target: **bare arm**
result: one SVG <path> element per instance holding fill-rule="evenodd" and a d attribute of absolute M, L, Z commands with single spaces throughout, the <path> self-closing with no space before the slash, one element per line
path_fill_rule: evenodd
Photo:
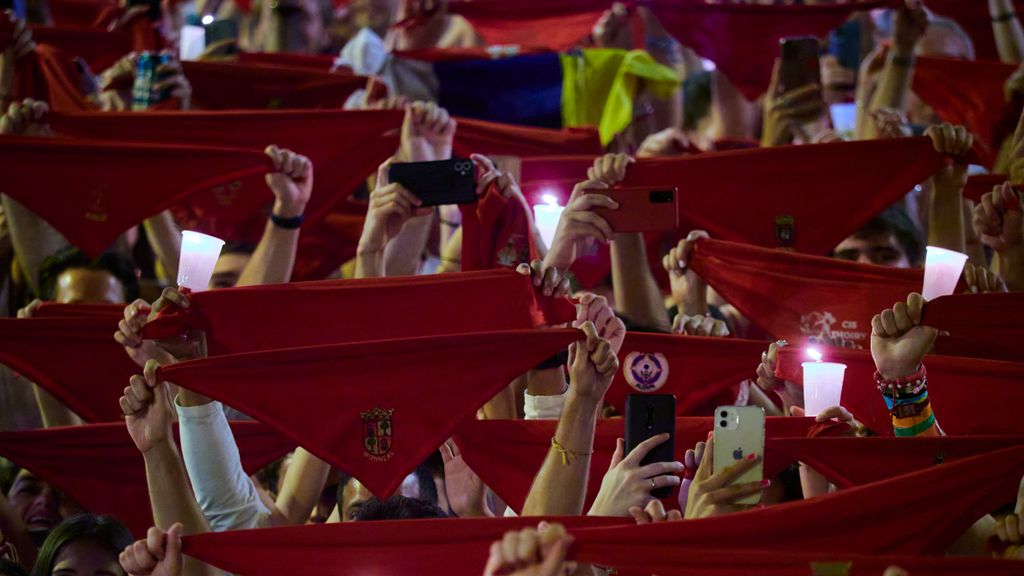
<path fill-rule="evenodd" d="M 65 426 L 76 426 L 84 424 L 81 418 L 40 386 L 33 384 L 37 403 L 42 419 L 44 427 L 49 428 Z"/>
<path fill-rule="evenodd" d="M 307 521 L 318 502 L 330 472 L 330 465 L 311 454 L 303 448 L 297 448 L 293 456 L 291 464 L 286 473 L 281 491 L 275 502 L 277 510 L 290 525 L 302 525 Z"/>
<path fill-rule="evenodd" d="M 893 44 L 886 58 L 877 86 L 868 106 L 868 112 L 884 109 L 890 109 L 902 111 L 906 109 L 906 97 L 910 90 L 910 85 L 913 75 L 916 44 L 927 30 L 928 17 L 920 0 L 907 0 L 905 7 L 898 10 L 894 25 Z M 878 131 L 873 122 L 864 122 L 865 136 L 870 139 L 878 137 Z"/>
<path fill-rule="evenodd" d="M 143 226 L 149 242 L 157 258 L 161 263 L 168 276 L 171 280 L 176 279 L 181 247 L 181 233 L 170 212 L 165 211 L 144 221 Z"/>
<path fill-rule="evenodd" d="M 611 245 L 611 265 L 616 309 L 622 314 L 632 320 L 641 324 L 666 330 L 669 328 L 668 317 L 658 288 L 648 265 L 645 245 L 642 234 L 616 234 Z"/>
<path fill-rule="evenodd" d="M 1024 30 L 1016 13 L 1015 7 L 1012 0 L 988 0 L 989 8 L 997 47 L 1001 61 L 1008 63 L 1017 64 L 1024 62 Z"/>
<path fill-rule="evenodd" d="M 928 232 L 928 244 L 956 251 L 962 253 L 966 251 L 966 239 L 963 219 L 962 192 L 967 179 L 967 163 L 958 159 L 954 164 L 941 168 L 932 178 Z M 959 158 L 970 151 L 973 141 L 973 137 L 964 126 L 941 125 L 929 127 L 927 133 L 932 139 L 936 149 L 940 153 Z"/>

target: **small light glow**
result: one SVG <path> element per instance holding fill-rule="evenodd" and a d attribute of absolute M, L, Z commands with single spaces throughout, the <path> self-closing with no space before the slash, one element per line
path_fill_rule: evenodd
<path fill-rule="evenodd" d="M 207 15 L 203 16 L 201 20 L 202 24 L 207 25 L 213 23 L 215 19 L 213 15 Z"/>
<path fill-rule="evenodd" d="M 542 194 L 542 201 L 547 204 L 553 206 L 558 206 L 559 204 L 558 199 L 554 195 L 549 193 Z"/>
<path fill-rule="evenodd" d="M 808 348 L 806 351 L 807 356 L 816 362 L 821 362 L 822 358 L 822 354 L 819 350 L 812 348 Z"/>

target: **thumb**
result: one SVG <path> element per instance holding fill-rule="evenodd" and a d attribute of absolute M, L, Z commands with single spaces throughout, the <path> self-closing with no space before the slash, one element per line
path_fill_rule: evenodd
<path fill-rule="evenodd" d="M 1015 514 L 1019 517 L 1024 515 L 1024 477 L 1022 477 L 1019 487 L 1015 509 Z"/>
<path fill-rule="evenodd" d="M 377 172 L 377 178 L 376 187 L 379 188 L 386 186 L 390 184 L 389 175 L 389 170 L 393 160 L 390 158 L 380 165 Z"/>
<path fill-rule="evenodd" d="M 569 547 L 574 539 L 568 534 L 556 542 L 549 551 L 543 562 L 539 567 L 538 576 L 556 576 L 562 572 L 562 565 L 565 560 Z"/>
<path fill-rule="evenodd" d="M 791 412 L 794 417 L 801 417 L 799 418 L 805 417 L 806 414 L 804 409 L 800 407 L 796 406 L 791 406 Z"/>
<path fill-rule="evenodd" d="M 176 523 L 166 532 L 166 545 L 164 553 L 164 562 L 166 562 L 167 572 L 172 575 L 180 572 L 182 561 L 182 545 L 181 538 L 184 526 L 180 523 Z"/>
<path fill-rule="evenodd" d="M 621 437 L 616 440 L 616 447 L 613 453 L 610 464 L 609 469 L 615 468 L 624 458 L 625 454 L 624 441 Z"/>

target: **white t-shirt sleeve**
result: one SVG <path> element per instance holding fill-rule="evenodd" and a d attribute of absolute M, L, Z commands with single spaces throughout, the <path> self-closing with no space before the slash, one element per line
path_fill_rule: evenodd
<path fill-rule="evenodd" d="M 568 387 L 566 391 L 559 395 L 543 396 L 535 396 L 531 395 L 527 392 L 524 396 L 524 415 L 526 420 L 556 420 L 560 418 L 566 399 L 568 392 Z"/>

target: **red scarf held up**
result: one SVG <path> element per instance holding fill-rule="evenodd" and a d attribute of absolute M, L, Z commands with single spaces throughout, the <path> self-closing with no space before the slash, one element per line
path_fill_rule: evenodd
<path fill-rule="evenodd" d="M 120 11 L 117 3 L 104 0 L 49 0 L 48 4 L 55 26 L 71 26 L 79 28 L 87 28 L 104 29 L 119 16 Z"/>
<path fill-rule="evenodd" d="M 702 240 L 697 244 L 688 265 L 727 301 L 758 326 L 777 338 L 784 338 L 793 343 L 802 342 L 808 338 L 829 335 L 840 337 L 859 346 L 868 347 L 871 330 L 870 321 L 874 315 L 900 301 L 904 301 L 910 292 L 920 292 L 923 280 L 923 271 L 897 269 L 713 240 Z"/>
<path fill-rule="evenodd" d="M 300 68 L 321 71 L 330 71 L 334 64 L 336 58 L 332 55 L 316 54 L 305 54 L 278 52 L 243 52 L 238 53 L 237 61 L 242 64 L 253 64 Z"/>
<path fill-rule="evenodd" d="M 454 438 L 466 462 L 500 498 L 516 511 L 520 513 L 534 479 L 551 447 L 551 440 L 558 424 L 557 420 L 470 420 L 463 421 L 456 430 Z M 591 459 L 585 510 L 589 509 L 600 488 L 602 479 L 608 468 L 618 439 L 623 437 L 624 419 L 598 419 L 594 442 L 594 454 Z M 686 450 L 705 440 L 713 427 L 713 418 L 680 417 L 676 421 L 675 447 L 677 459 L 681 462 Z M 766 421 L 766 437 L 805 437 L 816 424 L 813 418 L 780 418 L 768 417 Z M 778 452 L 766 450 L 766 477 L 774 476 L 792 462 Z"/>
<path fill-rule="evenodd" d="M 610 9 L 610 3 L 600 0 L 547 0 L 524 3 L 511 3 L 501 0 L 462 0 L 449 3 L 449 11 L 465 17 L 488 45 L 519 45 L 530 49 L 543 48 L 558 51 L 566 51 L 576 46 L 589 36 L 592 28 L 604 12 Z"/>
<path fill-rule="evenodd" d="M 935 110 L 939 117 L 946 122 L 965 125 L 976 137 L 974 148 L 985 165 L 992 166 L 995 162 L 1001 139 L 1011 132 L 1019 111 L 1012 111 L 1009 115 L 1013 116 L 1010 132 L 997 133 L 1008 117 L 1008 112 L 1004 94 L 1004 85 L 1017 66 L 998 62 L 985 62 L 946 58 L 920 57 L 917 62 L 913 76 L 912 88 L 917 95 Z"/>
<path fill-rule="evenodd" d="M 59 318 L 63 317 L 82 318 L 106 318 L 115 317 L 119 319 L 123 317 L 124 305 L 120 304 L 80 303 L 68 304 L 53 302 L 44 302 L 36 309 L 34 318 Z"/>
<path fill-rule="evenodd" d="M 962 193 L 964 198 L 972 201 L 976 203 L 980 202 L 983 195 L 993 191 L 994 187 L 1001 185 L 1009 180 L 1009 176 L 1002 174 L 981 174 L 968 177 L 967 182 Z"/>
<path fill-rule="evenodd" d="M 521 263 L 540 259 L 540 254 L 531 228 L 532 216 L 524 203 L 514 198 L 505 198 L 494 181 L 487 189 L 477 203 L 461 206 L 462 220 L 462 244 L 461 267 L 465 271 L 505 268 L 513 270 Z"/>
<path fill-rule="evenodd" d="M 1024 362 L 1024 334 L 1018 317 L 1024 308 L 1024 293 L 1010 292 L 1006 293 L 968 294 L 941 297 L 927 304 L 922 322 L 927 325 L 949 333 L 953 340 L 952 344 L 959 344 L 962 352 L 967 345 L 982 355 L 963 353 L 958 355 Z M 947 338 L 939 338 L 937 348 L 941 354 Z M 957 350 L 956 346 L 950 346 L 949 350 Z"/>
<path fill-rule="evenodd" d="M 628 332 L 619 354 L 620 368 L 605 398 L 620 414 L 624 414 L 627 395 L 634 393 L 672 394 L 676 396 L 677 414 L 681 416 L 707 416 L 719 405 L 730 405 L 735 403 L 740 382 L 748 378 L 755 378 L 760 356 L 767 348 L 767 342 L 729 338 L 713 338 Z"/>
<path fill-rule="evenodd" d="M 170 338 L 193 329 L 205 331 L 209 352 L 211 356 L 288 348 L 426 336 L 437 336 L 473 332 L 526 329 L 566 323 L 575 319 L 575 309 L 567 300 L 538 296 L 528 277 L 506 270 L 495 270 L 437 275 L 310 282 L 235 288 L 193 293 L 190 308 L 167 313 L 146 325 L 142 333 L 145 338 Z"/>
<path fill-rule="evenodd" d="M 50 45 L 71 57 L 80 57 L 88 64 L 93 73 L 100 74 L 135 49 L 132 36 L 125 32 L 109 32 L 105 30 L 80 28 L 67 26 L 32 26 L 32 39 L 38 43 Z"/>
<path fill-rule="evenodd" d="M 960 0 L 928 0 L 927 7 L 936 14 L 950 18 L 960 25 L 971 39 L 974 45 L 976 56 L 979 60 L 996 60 L 1000 59 L 995 39 L 992 18 L 987 3 L 979 2 L 964 2 Z M 1014 0 L 1016 14 L 1024 11 L 1024 3 L 1019 0 Z"/>
<path fill-rule="evenodd" d="M 1024 467 L 1024 448 L 1017 447 L 809 500 L 727 515 L 682 522 L 603 527 L 613 519 L 586 517 L 548 519 L 565 525 L 575 539 L 570 553 L 572 560 L 649 573 L 656 566 L 659 574 L 675 565 L 681 573 L 690 574 L 691 563 L 701 568 L 700 574 L 733 574 L 750 572 L 750 554 L 785 554 L 790 560 L 776 558 L 775 562 L 789 567 L 778 573 L 794 574 L 793 559 L 832 561 L 847 558 L 870 563 L 883 559 L 878 554 L 940 553 L 981 515 L 1014 498 Z M 446 519 L 356 523 L 247 530 L 184 537 L 184 553 L 228 571 L 258 576 L 288 573 L 297 576 L 347 574 L 354 570 L 383 575 L 416 573 L 428 564 L 435 571 L 456 576 L 480 574 L 492 542 L 501 538 L 506 531 L 535 525 L 539 518 L 496 518 L 492 519 Z M 995 560 L 919 559 L 923 574 L 963 574 L 965 566 L 992 566 L 1001 574 L 1019 572 L 1019 566 Z M 876 574 L 889 563 L 883 561 L 860 573 Z M 758 527 L 759 538 L 749 539 L 751 525 Z M 401 546 L 405 553 L 394 553 Z"/>
<path fill-rule="evenodd" d="M 286 349 L 216 357 L 162 367 L 160 377 L 188 389 L 213 397 L 275 428 L 312 453 L 356 477 L 379 498 L 386 499 L 399 487 L 403 479 L 446 440 L 460 421 L 471 416 L 509 382 L 581 337 L 579 330 L 555 329 L 483 332 Z"/>
<path fill-rule="evenodd" d="M 0 432 L 0 454 L 55 486 L 93 514 L 111 513 L 127 525 L 136 536 L 144 535 L 153 522 L 144 461 L 122 422 L 22 431 Z M 241 456 L 242 465 L 247 473 L 252 474 L 292 450 L 295 445 L 263 424 L 254 422 L 232 422 L 231 428 Z M 177 438 L 178 429 L 175 422 L 174 431 Z"/>
<path fill-rule="evenodd" d="M 944 431 L 951 435 L 1024 435 L 1024 424 L 1019 417 L 1018 408 L 1024 399 L 1024 363 L 998 361 L 958 357 L 929 355 L 923 360 L 928 372 L 929 398 L 937 420 Z M 847 366 L 842 394 L 841 404 L 868 428 L 880 434 L 890 435 L 892 431 L 890 415 L 874 381 L 875 365 L 869 350 L 822 348 L 824 361 L 841 363 Z M 795 382 L 802 382 L 802 363 L 809 360 L 800 346 L 780 349 L 777 361 L 776 376 Z"/>
<path fill-rule="evenodd" d="M 22 203 L 57 229 L 75 246 L 91 257 L 98 256 L 127 229 L 189 197 L 241 179 L 263 174 L 271 170 L 271 162 L 264 153 L 251 150 L 209 147 L 2 136 L 0 140 L 0 169 L 6 174 L 0 190 Z M 242 213 L 246 207 L 253 211 L 264 199 L 248 195 L 237 198 L 236 208 Z"/>
<path fill-rule="evenodd" d="M 454 144 L 455 155 L 466 156 L 472 153 L 525 157 L 546 156 L 554 154 L 587 154 L 595 157 L 603 153 L 597 131 L 593 128 L 570 128 L 558 130 L 513 125 L 466 118 L 457 118 L 457 127 Z"/>
<path fill-rule="evenodd" d="M 668 33 L 684 45 L 713 62 L 749 101 L 753 101 L 768 88 L 774 60 L 780 55 L 779 40 L 786 37 L 807 35 L 821 37 L 840 25 L 854 12 L 896 5 L 893 0 L 866 0 L 840 4 L 795 6 L 723 3 L 713 4 L 691 0 L 643 0 L 642 4 L 648 6 Z"/>
<path fill-rule="evenodd" d="M 93 106 L 86 98 L 83 93 L 81 73 L 67 54 L 52 46 L 40 43 L 33 52 L 18 61 L 15 88 L 16 100 L 28 98 L 45 101 L 49 104 L 51 110 L 66 112 L 82 112 L 92 110 Z"/>
<path fill-rule="evenodd" d="M 329 108 L 340 109 L 353 92 L 366 86 L 367 78 L 339 72 L 319 71 L 282 66 L 228 62 L 210 62 L 188 61 L 182 63 L 184 72 L 193 88 L 192 101 L 195 108 L 213 110 L 286 108 L 290 109 Z"/>
<path fill-rule="evenodd" d="M 679 158 L 642 160 L 629 168 L 623 186 L 677 186 L 680 192 L 678 205 L 681 231 L 704 229 L 715 239 L 748 243 L 768 247 L 787 247 L 804 253 L 827 254 L 844 238 L 942 167 L 948 161 L 936 152 L 929 138 L 914 138 L 781 147 L 702 154 Z M 721 5 L 748 8 L 765 8 L 753 5 Z"/>
<path fill-rule="evenodd" d="M 140 372 L 138 368 L 112 338 L 122 314 L 88 317 L 46 317 L 26 319 L 0 318 L 0 361 L 29 380 L 44 388 L 74 412 L 88 422 L 107 422 L 119 420 L 122 414 L 117 401 L 132 375 Z"/>

